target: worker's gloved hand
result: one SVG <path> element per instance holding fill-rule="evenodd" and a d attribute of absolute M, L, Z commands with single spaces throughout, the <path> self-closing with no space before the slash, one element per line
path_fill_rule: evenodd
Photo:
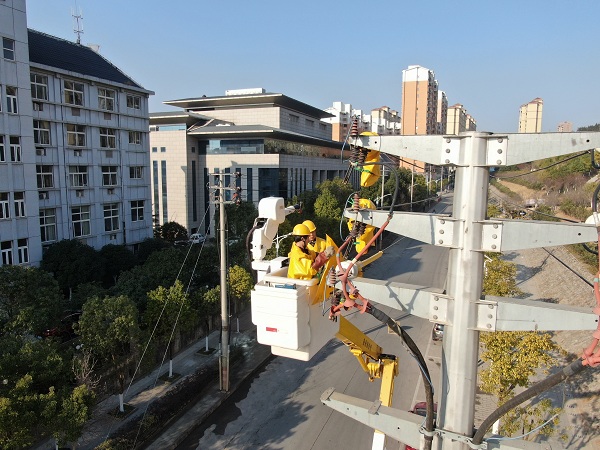
<path fill-rule="evenodd" d="M 323 253 L 325 254 L 327 258 L 329 258 L 334 255 L 335 251 L 334 247 L 332 246 L 327 246 Z"/>
<path fill-rule="evenodd" d="M 316 256 L 315 260 L 311 266 L 313 270 L 318 270 L 324 265 L 325 265 L 328 260 L 330 256 L 327 256 L 327 251 L 323 251 Z"/>

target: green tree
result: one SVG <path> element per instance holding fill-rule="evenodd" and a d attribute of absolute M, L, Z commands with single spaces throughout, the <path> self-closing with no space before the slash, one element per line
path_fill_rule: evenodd
<path fill-rule="evenodd" d="M 51 273 L 58 282 L 60 287 L 64 294 L 70 298 L 72 292 L 79 284 L 96 281 L 102 281 L 104 274 L 104 265 L 96 250 L 89 246 L 84 244 L 77 240 L 63 240 L 50 246 L 44 253 L 40 268 Z"/>
<path fill-rule="evenodd" d="M 36 334 L 49 327 L 58 320 L 63 306 L 63 297 L 57 283 L 50 274 L 40 269 L 6 265 L 0 267 L 0 329 L 4 331 L 22 334 Z"/>
<path fill-rule="evenodd" d="M 177 280 L 172 287 L 167 288 L 160 286 L 156 289 L 148 292 L 148 300 L 147 307 L 144 317 L 144 321 L 147 328 L 153 332 L 156 339 L 162 342 L 168 342 L 169 358 L 169 378 L 173 378 L 173 369 L 172 365 L 173 353 L 173 341 L 180 331 L 189 331 L 193 326 L 196 321 L 195 313 L 191 305 L 189 297 L 185 291 L 181 282 Z"/>
<path fill-rule="evenodd" d="M 480 372 L 481 389 L 497 397 L 499 406 L 514 397 L 516 388 L 528 388 L 531 384 L 530 379 L 541 369 L 547 369 L 556 363 L 555 355 L 560 348 L 553 342 L 550 333 L 532 332 L 502 332 L 481 333 L 480 339 L 484 347 L 480 358 L 489 365 Z M 504 261 L 496 254 L 487 254 L 486 258 L 483 291 L 485 295 L 512 297 L 522 294 L 516 283 L 516 266 L 512 263 Z M 511 436 L 514 432 L 530 431 L 542 424 L 547 416 L 556 414 L 561 408 L 553 408 L 550 400 L 544 399 L 536 404 L 518 407 L 502 418 L 501 433 Z M 551 434 L 552 426 L 545 426 L 539 432 L 545 434 Z"/>
<path fill-rule="evenodd" d="M 239 266 L 231 266 L 228 271 L 229 291 L 230 297 L 233 301 L 234 305 L 234 314 L 237 314 L 239 304 L 244 301 L 250 299 L 250 295 L 255 283 L 251 274 L 243 268 Z"/>
<path fill-rule="evenodd" d="M 158 238 L 148 238 L 141 242 L 138 249 L 137 255 L 137 259 L 139 264 L 143 264 L 148 258 L 154 252 L 162 250 L 171 246 L 170 244 L 162 239 Z"/>
<path fill-rule="evenodd" d="M 72 390 L 69 395 L 62 399 L 62 401 L 57 401 L 55 410 L 49 408 L 52 415 L 50 421 L 52 424 L 52 434 L 57 443 L 67 443 L 71 442 L 75 443 L 81 435 L 85 424 L 90 419 L 95 397 L 94 393 L 85 385 L 79 385 Z"/>
<path fill-rule="evenodd" d="M 87 301 L 83 308 L 83 312 L 79 320 L 78 327 L 82 343 L 97 357 L 99 361 L 110 365 L 116 372 L 120 388 L 119 397 L 119 410 L 124 413 L 123 397 L 124 387 L 127 374 L 127 370 L 136 351 L 140 332 L 138 324 L 138 311 L 134 303 L 126 296 L 108 296 L 103 298 L 95 297 Z"/>
<path fill-rule="evenodd" d="M 160 237 L 166 241 L 170 242 L 174 242 L 180 240 L 188 240 L 188 234 L 186 228 L 176 222 L 172 221 L 171 222 L 167 222 L 162 225 L 160 231 Z"/>
<path fill-rule="evenodd" d="M 245 201 L 237 205 L 229 204 L 225 206 L 227 224 L 227 228 L 229 232 L 229 236 L 239 237 L 244 239 L 253 226 L 255 220 L 258 216 L 258 211 L 254 203 Z"/>
<path fill-rule="evenodd" d="M 137 260 L 134 254 L 124 245 L 119 245 L 109 244 L 103 247 L 102 247 L 99 253 L 105 265 L 104 276 L 105 274 L 104 285 L 108 287 L 113 286 L 117 281 L 119 274 L 132 268 L 136 265 Z"/>

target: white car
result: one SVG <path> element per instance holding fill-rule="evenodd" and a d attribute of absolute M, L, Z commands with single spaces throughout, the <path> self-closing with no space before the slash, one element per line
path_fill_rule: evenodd
<path fill-rule="evenodd" d="M 190 235 L 189 240 L 190 243 L 195 244 L 203 243 L 206 239 L 207 238 L 203 235 L 198 233 L 193 233 L 195 234 Z"/>

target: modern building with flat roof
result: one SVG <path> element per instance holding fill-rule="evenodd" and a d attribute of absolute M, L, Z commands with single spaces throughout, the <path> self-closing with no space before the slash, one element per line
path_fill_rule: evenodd
<path fill-rule="evenodd" d="M 214 207 L 214 173 L 225 173 L 225 186 L 242 188 L 242 199 L 256 203 L 263 197 L 278 196 L 288 199 L 304 191 L 313 189 L 322 181 L 344 176 L 348 167 L 346 155 L 342 158 L 342 143 L 333 141 L 331 125 L 321 120 L 332 116 L 325 111 L 279 93 L 267 93 L 263 88 L 227 91 L 227 96 L 199 97 L 163 102 L 168 105 L 182 108 L 182 112 L 150 113 L 150 136 L 154 217 L 159 224 L 171 221 L 177 221 L 190 232 L 209 233 Z M 226 200 L 230 199 L 231 191 L 227 191 Z M 242 176 L 233 177 L 236 172 Z"/>
<path fill-rule="evenodd" d="M 125 244 L 132 246 L 153 235 L 150 198 L 148 96 L 152 94 L 91 48 L 27 28 L 25 0 L 14 0 L 9 4 L 0 3 L 0 39 L 4 45 L 0 61 L 0 94 L 2 98 L 0 116 L 0 234 L 1 264 L 40 264 L 43 246 L 65 239 L 77 239 L 97 249 L 107 244 Z"/>

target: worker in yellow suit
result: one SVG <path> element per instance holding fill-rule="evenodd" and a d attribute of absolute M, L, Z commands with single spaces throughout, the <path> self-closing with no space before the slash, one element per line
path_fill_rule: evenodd
<path fill-rule="evenodd" d="M 308 245 L 310 234 L 308 227 L 303 224 L 298 224 L 293 229 L 294 242 L 288 256 L 290 259 L 287 276 L 290 278 L 309 280 L 315 276 L 319 270 L 328 260 L 336 252 L 332 246 L 327 247 L 325 251 L 317 253 L 308 249 Z"/>
<path fill-rule="evenodd" d="M 321 238 L 317 237 L 316 229 L 316 225 L 310 220 L 306 220 L 302 223 L 307 226 L 310 232 L 309 238 L 308 249 L 313 251 L 317 253 L 317 254 L 326 250 L 327 244 L 325 240 Z"/>

